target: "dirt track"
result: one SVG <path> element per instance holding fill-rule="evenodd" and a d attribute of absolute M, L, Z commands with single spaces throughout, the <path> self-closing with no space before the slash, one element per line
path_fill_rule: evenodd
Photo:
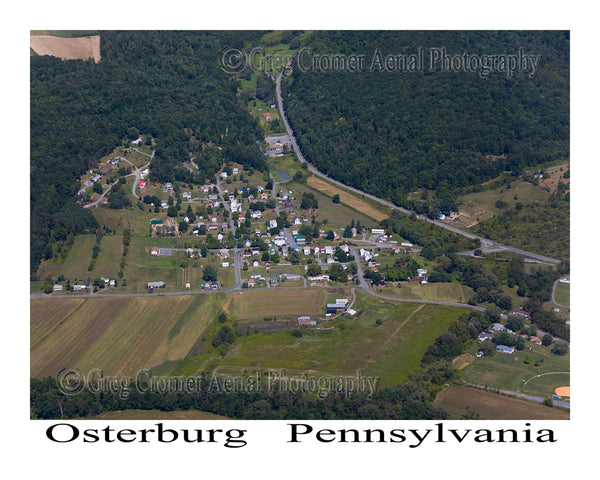
<path fill-rule="evenodd" d="M 83 59 L 81 60 L 93 59 L 96 64 L 101 60 L 100 43 L 100 35 L 71 38 L 64 38 L 49 36 L 30 36 L 30 47 L 37 55 L 51 55 L 65 60 L 70 59 Z"/>

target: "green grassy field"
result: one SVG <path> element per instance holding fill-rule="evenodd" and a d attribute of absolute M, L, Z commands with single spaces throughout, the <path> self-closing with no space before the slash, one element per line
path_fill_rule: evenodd
<path fill-rule="evenodd" d="M 394 297 L 410 299 L 417 299 L 437 301 L 445 301 L 461 303 L 467 303 L 469 299 L 473 297 L 473 290 L 470 288 L 455 282 L 443 283 L 433 283 L 423 284 L 417 283 L 399 282 L 402 287 L 398 288 L 398 282 L 387 284 L 385 287 L 376 287 L 375 291 L 382 294 Z"/>
<path fill-rule="evenodd" d="M 286 154 L 273 157 L 268 157 L 269 161 L 269 165 L 278 170 L 283 171 L 287 173 L 293 178 L 297 171 L 303 171 L 301 164 L 296 158 L 294 154 Z"/>
<path fill-rule="evenodd" d="M 69 249 L 65 259 L 58 258 L 54 258 L 48 261 L 42 261 L 38 270 L 38 274 L 42 280 L 48 276 L 55 279 L 62 274 L 73 282 L 76 279 L 85 279 L 89 276 L 87 268 L 90 262 L 92 255 L 92 248 L 96 241 L 96 236 L 92 234 L 82 234 L 75 236 L 72 246 Z"/>
<path fill-rule="evenodd" d="M 522 389 L 523 381 L 540 374 L 554 372 L 570 372 L 570 355 L 558 356 L 550 353 L 551 347 L 538 346 L 531 342 L 527 342 L 524 351 L 517 351 L 511 355 L 496 352 L 492 357 L 475 358 L 471 364 L 464 368 L 462 376 L 468 382 L 486 385 L 490 387 L 511 390 Z M 532 381 L 527 383 L 526 392 L 532 394 L 545 395 L 556 387 L 565 385 L 566 379 L 562 376 L 551 376 L 546 377 L 541 381 Z M 479 346 L 475 345 L 466 351 L 474 355 Z M 528 364 L 523 363 L 528 356 L 532 361 Z M 538 367 L 534 364 L 540 359 L 544 360 Z"/>
<path fill-rule="evenodd" d="M 334 330 L 305 332 L 299 339 L 288 332 L 265 334 L 258 333 L 240 337 L 232 350 L 219 364 L 226 365 L 228 369 L 236 368 L 274 368 L 328 375 L 354 375 L 357 370 L 363 370 L 364 375 L 378 376 L 381 380 L 380 386 L 394 385 L 405 380 L 419 369 L 422 355 L 435 338 L 446 330 L 449 323 L 459 315 L 462 309 L 427 305 L 395 303 L 376 299 L 358 291 L 356 306 L 360 311 L 355 318 L 348 320 L 334 320 L 322 326 L 336 326 Z M 377 319 L 383 320 L 381 325 L 376 324 Z"/>
<path fill-rule="evenodd" d="M 556 302 L 562 305 L 570 306 L 570 284 L 560 283 L 560 282 L 556 284 L 555 294 L 555 298 Z"/>

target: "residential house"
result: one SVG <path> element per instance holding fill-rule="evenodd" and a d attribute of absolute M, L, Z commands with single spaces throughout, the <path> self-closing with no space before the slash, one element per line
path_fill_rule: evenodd
<path fill-rule="evenodd" d="M 267 147 L 267 154 L 271 156 L 275 156 L 282 155 L 284 150 L 284 146 L 285 144 L 281 142 L 276 142 L 275 144 L 269 145 Z"/>
<path fill-rule="evenodd" d="M 481 332 L 478 337 L 478 342 L 483 342 L 487 340 L 491 340 L 492 339 L 492 335 L 490 333 L 486 332 Z"/>
<path fill-rule="evenodd" d="M 299 327 L 312 325 L 316 325 L 318 323 L 314 320 L 311 320 L 310 316 L 301 316 L 303 317 L 298 317 L 297 322 L 298 320 L 298 325 Z"/>
<path fill-rule="evenodd" d="M 279 235 L 280 236 L 275 236 L 273 239 L 273 243 L 277 246 L 281 247 L 286 245 L 286 241 L 285 236 Z"/>
<path fill-rule="evenodd" d="M 513 354 L 515 350 L 514 347 L 511 347 L 503 345 L 497 345 L 496 350 L 497 352 L 509 354 Z"/>

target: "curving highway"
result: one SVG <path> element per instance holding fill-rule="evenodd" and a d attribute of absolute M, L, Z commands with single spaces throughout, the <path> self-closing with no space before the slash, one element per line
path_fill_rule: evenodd
<path fill-rule="evenodd" d="M 410 210 L 397 206 L 391 202 L 380 198 L 338 181 L 321 172 L 313 165 L 307 161 L 299 147 L 296 138 L 287 118 L 281 94 L 281 87 L 282 73 L 280 73 L 276 80 L 276 93 L 279 112 L 287 133 L 289 143 L 293 149 L 301 163 L 306 163 L 310 172 L 332 183 L 377 202 L 382 205 L 409 215 L 413 214 Z M 416 215 L 417 219 L 431 223 L 439 227 L 444 228 L 455 233 L 471 239 L 476 239 L 480 241 L 482 250 L 490 252 L 493 251 L 506 251 L 521 255 L 535 261 L 554 264 L 561 264 L 560 260 L 541 255 L 506 245 L 466 232 L 461 229 L 445 223 L 431 219 L 425 216 L 420 215 Z"/>

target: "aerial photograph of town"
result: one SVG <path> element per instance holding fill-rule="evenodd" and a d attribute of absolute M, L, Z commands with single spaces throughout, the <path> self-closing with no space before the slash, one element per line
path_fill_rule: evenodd
<path fill-rule="evenodd" d="M 570 32 L 562 30 L 97 30 L 31 30 L 30 35 L 30 407 L 31 420 L 499 420 L 570 420 Z"/>

